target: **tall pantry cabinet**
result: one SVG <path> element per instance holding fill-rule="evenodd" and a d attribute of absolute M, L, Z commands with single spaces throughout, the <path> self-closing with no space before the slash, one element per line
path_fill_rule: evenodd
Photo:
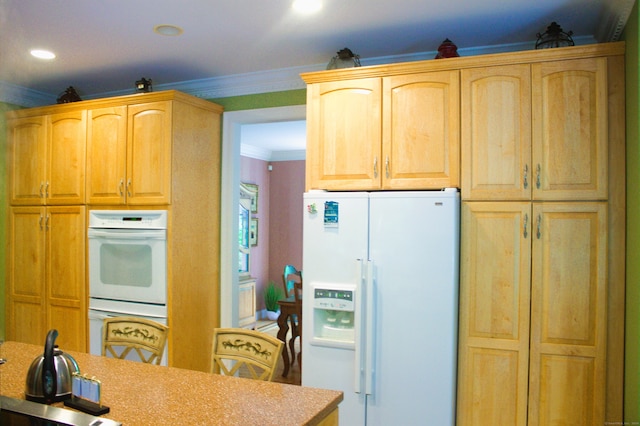
<path fill-rule="evenodd" d="M 8 121 L 8 194 L 10 204 L 8 218 L 8 253 L 6 289 L 7 295 L 7 338 L 42 345 L 48 329 L 57 328 L 60 333 L 59 345 L 75 350 L 84 350 L 86 343 L 86 328 L 87 296 L 85 284 L 85 220 L 84 193 L 86 126 L 86 113 L 82 111 L 53 111 L 49 113 L 19 117 Z"/>
<path fill-rule="evenodd" d="M 41 345 L 49 328 L 59 329 L 58 343 L 63 349 L 85 351 L 88 347 L 88 323 L 87 216 L 90 209 L 166 209 L 168 213 L 167 260 L 168 324 L 170 329 L 168 347 L 169 365 L 208 372 L 212 331 L 219 324 L 220 194 L 220 117 L 223 109 L 216 104 L 175 91 L 163 91 L 8 112 L 9 235 L 7 283 L 7 338 Z"/>
<path fill-rule="evenodd" d="M 462 128 L 462 209 L 458 403 L 458 425 L 504 424 L 527 425 L 564 424 L 597 425 L 620 418 L 622 352 L 621 317 L 624 305 L 624 263 L 616 253 L 624 252 L 624 130 L 623 52 L 604 49 L 597 52 L 573 50 L 568 58 L 543 58 L 531 63 L 467 69 L 461 70 Z"/>
<path fill-rule="evenodd" d="M 307 189 L 346 190 L 438 189 L 449 186 L 461 188 L 461 223 L 457 425 L 595 425 L 622 421 L 623 358 L 624 348 L 625 225 L 624 42 L 454 58 L 307 73 L 301 76 L 307 83 Z"/>

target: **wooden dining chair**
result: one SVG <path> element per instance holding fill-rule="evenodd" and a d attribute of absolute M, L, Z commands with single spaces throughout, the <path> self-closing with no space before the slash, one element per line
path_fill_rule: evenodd
<path fill-rule="evenodd" d="M 107 357 L 107 354 L 120 359 L 128 359 L 127 357 L 132 351 L 136 353 L 141 362 L 160 365 L 166 344 L 168 333 L 168 327 L 155 321 L 136 317 L 124 317 L 116 317 L 103 319 L 102 349 L 102 355 Z"/>
<path fill-rule="evenodd" d="M 285 293 L 285 297 L 289 297 L 293 296 L 294 292 L 294 283 L 301 280 L 302 273 L 298 270 L 293 265 L 287 264 L 289 265 L 285 265 L 283 272 L 283 286 Z"/>
<path fill-rule="evenodd" d="M 238 328 L 215 328 L 213 336 L 211 372 L 226 375 L 247 375 L 253 379 L 268 381 L 272 381 L 277 369 L 278 360 L 282 352 L 284 343 L 275 337 L 265 333 L 254 330 Z"/>
<path fill-rule="evenodd" d="M 295 341 L 297 337 L 301 336 L 302 330 L 302 286 L 303 280 L 302 275 L 302 271 L 297 270 L 293 265 L 286 265 L 284 269 L 283 278 L 283 282 L 287 297 L 289 298 L 293 297 L 296 304 L 296 314 L 290 316 L 291 337 L 289 341 L 289 350 L 291 354 L 290 362 L 292 366 L 296 360 L 295 347 Z M 301 355 L 299 353 L 297 358 L 300 364 Z"/>

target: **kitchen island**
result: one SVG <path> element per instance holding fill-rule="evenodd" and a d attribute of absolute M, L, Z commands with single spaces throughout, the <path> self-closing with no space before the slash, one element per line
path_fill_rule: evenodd
<path fill-rule="evenodd" d="M 343 399 L 342 392 L 224 376 L 183 369 L 145 364 L 109 358 L 71 351 L 65 351 L 75 358 L 83 375 L 94 376 L 102 382 L 102 403 L 110 408 L 110 412 L 103 416 L 120 422 L 124 425 L 245 425 L 249 424 L 272 425 L 338 425 L 338 405 Z M 0 395 L 24 400 L 25 381 L 28 369 L 33 359 L 43 354 L 43 346 L 8 341 L 0 345 L 0 357 L 7 360 L 0 368 Z M 62 402 L 54 405 L 62 407 Z"/>

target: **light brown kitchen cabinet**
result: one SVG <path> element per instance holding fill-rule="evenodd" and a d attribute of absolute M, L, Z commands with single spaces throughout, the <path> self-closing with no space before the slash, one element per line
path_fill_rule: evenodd
<path fill-rule="evenodd" d="M 531 268 L 531 224 L 532 208 L 530 202 L 463 202 L 461 214 L 461 272 L 458 366 L 458 404 L 457 425 L 526 425 L 528 390 Z"/>
<path fill-rule="evenodd" d="M 529 385 L 529 425 L 569 424 L 594 425 L 605 424 L 607 328 L 607 255 L 608 227 L 606 202 L 541 202 L 533 206 L 531 314 L 531 335 Z"/>
<path fill-rule="evenodd" d="M 382 72 L 380 77 L 319 82 L 308 86 L 307 110 L 307 189 L 354 190 L 433 189 L 459 186 L 459 91 L 458 70 L 385 76 Z M 316 76 L 307 74 L 302 77 L 307 81 L 313 81 Z"/>
<path fill-rule="evenodd" d="M 87 203 L 96 205 L 103 204 L 119 205 L 126 203 L 126 193 L 127 113 L 126 105 L 93 108 L 88 111 L 87 140 Z"/>
<path fill-rule="evenodd" d="M 602 57 L 466 69 L 461 71 L 462 89 L 462 139 L 463 195 L 464 199 L 495 200 L 507 199 L 562 200 L 598 200 L 607 198 L 608 135 L 607 130 L 607 59 Z"/>
<path fill-rule="evenodd" d="M 42 345 L 49 327 L 55 326 L 59 331 L 58 341 L 61 347 L 83 351 L 88 348 L 88 283 L 86 277 L 86 209 L 166 209 L 168 217 L 167 243 L 168 361 L 173 366 L 209 372 L 212 329 L 220 325 L 220 129 L 222 109 L 219 105 L 175 91 L 163 91 L 11 111 L 6 114 L 10 154 L 7 167 L 11 209 L 11 236 L 6 255 L 10 263 L 7 290 L 7 338 Z M 19 210 L 20 206 L 31 204 L 34 210 Z M 77 216 L 71 215 L 77 210 L 83 212 Z"/>
<path fill-rule="evenodd" d="M 381 119 L 381 80 L 377 78 L 363 79 L 321 83 L 308 86 L 307 105 L 307 150 L 306 159 L 307 189 L 330 189 L 337 190 L 376 189 L 380 187 L 380 175 L 382 148 Z"/>
<path fill-rule="evenodd" d="M 521 59 L 504 57 L 506 64 L 477 64 L 461 70 L 462 128 L 462 199 L 459 361 L 457 418 L 460 425 L 497 425 L 601 424 L 622 420 L 622 365 L 624 286 L 624 261 L 617 256 L 624 248 L 624 107 L 623 48 L 618 44 L 530 53 Z"/>
<path fill-rule="evenodd" d="M 533 200 L 602 200 L 608 197 L 608 74 L 606 56 L 571 60 L 543 62 L 532 64 L 532 137 L 533 143 L 532 182 Z"/>
<path fill-rule="evenodd" d="M 135 105 L 107 107 L 89 111 L 88 150 L 88 174 L 87 183 L 90 204 L 117 204 L 140 205 L 169 204 L 171 195 L 171 148 L 172 136 L 171 101 L 158 101 Z"/>
<path fill-rule="evenodd" d="M 459 349 L 458 424 L 511 424 L 604 424 L 607 285 L 606 281 L 607 225 L 606 202 L 463 202 L 462 218 L 461 272 Z"/>
<path fill-rule="evenodd" d="M 531 200 L 531 132 L 531 68 L 529 64 L 516 64 L 487 67 L 471 68 L 461 70 L 461 135 L 462 197 L 466 199 L 489 200 Z"/>
<path fill-rule="evenodd" d="M 27 206 L 9 208 L 9 232 L 8 239 L 10 246 L 8 262 L 7 301 L 7 339 L 42 345 L 48 330 L 54 328 L 59 331 L 58 345 L 68 350 L 85 351 L 87 334 L 86 328 L 87 314 L 85 276 L 85 240 L 86 230 L 84 206 L 53 206 L 49 207 Z"/>
<path fill-rule="evenodd" d="M 72 111 L 68 112 L 46 114 L 9 120 L 8 127 L 9 169 L 12 174 L 10 179 L 9 194 L 10 203 L 14 205 L 71 205 L 85 203 L 85 185 L 86 111 Z"/>
<path fill-rule="evenodd" d="M 382 189 L 435 189 L 459 186 L 459 116 L 459 71 L 441 71 L 425 73 L 383 77 L 383 118 Z"/>

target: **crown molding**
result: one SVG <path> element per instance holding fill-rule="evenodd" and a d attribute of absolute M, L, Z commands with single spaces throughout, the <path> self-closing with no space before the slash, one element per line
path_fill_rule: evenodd
<path fill-rule="evenodd" d="M 636 0 L 608 0 L 604 5 L 605 10 L 602 15 L 594 37 L 600 42 L 611 42 L 619 40 L 628 20 Z"/>
<path fill-rule="evenodd" d="M 55 104 L 57 97 L 53 95 L 19 86 L 4 81 L 0 81 L 0 101 L 6 103 L 17 105 L 24 107 L 33 107 L 45 105 Z"/>
<path fill-rule="evenodd" d="M 153 86 L 157 90 L 177 90 L 204 99 L 212 99 L 301 89 L 305 89 L 306 85 L 299 75 L 303 73 L 319 71 L 326 69 L 326 63 L 313 65 L 255 72 L 164 84 Z M 27 107 L 31 107 L 55 104 L 57 96 L 0 81 L 0 101 Z M 486 54 L 512 52 L 532 49 L 536 42 L 519 43 L 465 48 L 459 48 L 458 53 L 462 56 L 473 56 Z M 433 59 L 438 51 L 419 52 L 420 53 L 370 58 L 361 58 L 361 64 L 365 66 L 417 61 Z M 86 99 L 97 99 L 131 94 L 131 89 L 82 96 Z M 577 37 L 573 39 L 577 45 L 597 43 L 594 37 Z M 615 0 L 619 2 L 632 3 L 635 0 Z M 624 23 L 628 17 L 627 13 Z"/>

